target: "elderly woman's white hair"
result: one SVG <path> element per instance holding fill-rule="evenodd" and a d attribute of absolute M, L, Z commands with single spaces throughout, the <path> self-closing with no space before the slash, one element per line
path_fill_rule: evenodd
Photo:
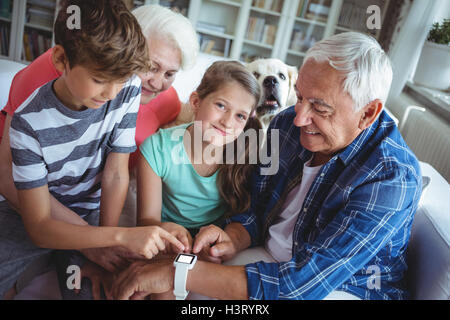
<path fill-rule="evenodd" d="M 344 78 L 342 89 L 349 93 L 352 98 L 354 103 L 353 107 L 355 111 L 358 111 L 371 102 L 379 98 L 385 104 L 390 88 L 393 74 L 391 64 L 388 56 L 373 37 L 357 32 L 346 32 L 329 37 L 318 42 L 312 47 L 308 51 L 303 63 L 312 58 L 319 62 L 328 62 L 332 67 L 340 72 Z"/>
<path fill-rule="evenodd" d="M 133 10 L 132 12 L 140 24 L 143 34 L 147 39 L 150 37 L 159 36 L 172 42 L 175 46 L 179 48 L 181 52 L 181 68 L 186 69 L 194 65 L 196 60 L 199 49 L 198 39 L 195 31 L 191 23 L 186 17 L 167 8 L 157 5 L 144 5 Z"/>

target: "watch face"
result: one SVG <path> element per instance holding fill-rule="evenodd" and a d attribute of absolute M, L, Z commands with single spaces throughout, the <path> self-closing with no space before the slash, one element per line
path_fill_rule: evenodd
<path fill-rule="evenodd" d="M 196 256 L 184 254 L 179 254 L 177 259 L 176 262 L 188 264 L 191 264 L 195 257 Z"/>

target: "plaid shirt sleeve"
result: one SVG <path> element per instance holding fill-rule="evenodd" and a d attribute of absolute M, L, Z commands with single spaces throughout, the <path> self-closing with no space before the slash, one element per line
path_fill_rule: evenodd
<path fill-rule="evenodd" d="M 349 279 L 358 271 L 362 269 L 377 253 L 391 241 L 392 237 L 407 224 L 411 224 L 420 194 L 420 180 L 413 170 L 401 166 L 386 168 L 386 164 L 381 163 L 368 177 L 370 178 L 351 191 L 347 203 L 323 229 L 314 241 L 304 243 L 296 248 L 295 253 L 291 261 L 280 263 L 268 263 L 260 262 L 246 265 L 246 270 L 248 281 L 248 293 L 250 299 L 322 299 Z M 406 231 L 403 236 L 406 243 L 410 233 Z"/>

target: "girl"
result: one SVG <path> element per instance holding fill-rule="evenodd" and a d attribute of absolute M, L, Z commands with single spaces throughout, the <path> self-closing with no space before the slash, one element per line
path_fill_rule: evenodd
<path fill-rule="evenodd" d="M 140 147 L 140 155 L 138 160 L 137 191 L 138 208 L 137 224 L 141 226 L 156 225 L 160 226 L 174 235 L 185 245 L 185 251 L 190 252 L 192 245 L 192 238 L 202 226 L 213 223 L 219 224 L 226 212 L 237 213 L 245 211 L 250 206 L 250 197 L 248 183 L 252 170 L 256 166 L 249 161 L 250 146 L 256 148 L 252 152 L 258 153 L 258 142 L 250 145 L 251 139 L 244 139 L 246 149 L 239 148 L 237 138 L 247 130 L 254 129 L 257 136 L 261 128 L 259 121 L 251 116 L 259 100 L 260 88 L 256 79 L 241 63 L 233 61 L 218 61 L 209 67 L 196 91 L 192 93 L 189 100 L 195 115 L 195 122 L 167 129 L 163 129 L 148 138 Z M 230 147 L 235 151 L 232 159 L 228 158 Z"/>

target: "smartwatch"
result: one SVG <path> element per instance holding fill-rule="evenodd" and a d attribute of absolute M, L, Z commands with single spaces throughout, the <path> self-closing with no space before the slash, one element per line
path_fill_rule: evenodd
<path fill-rule="evenodd" d="M 179 253 L 175 259 L 174 263 L 175 271 L 174 284 L 174 288 L 173 292 L 177 300 L 184 300 L 187 296 L 189 292 L 186 288 L 187 275 L 189 270 L 193 269 L 194 266 L 197 260 L 197 256 L 193 254 Z"/>

